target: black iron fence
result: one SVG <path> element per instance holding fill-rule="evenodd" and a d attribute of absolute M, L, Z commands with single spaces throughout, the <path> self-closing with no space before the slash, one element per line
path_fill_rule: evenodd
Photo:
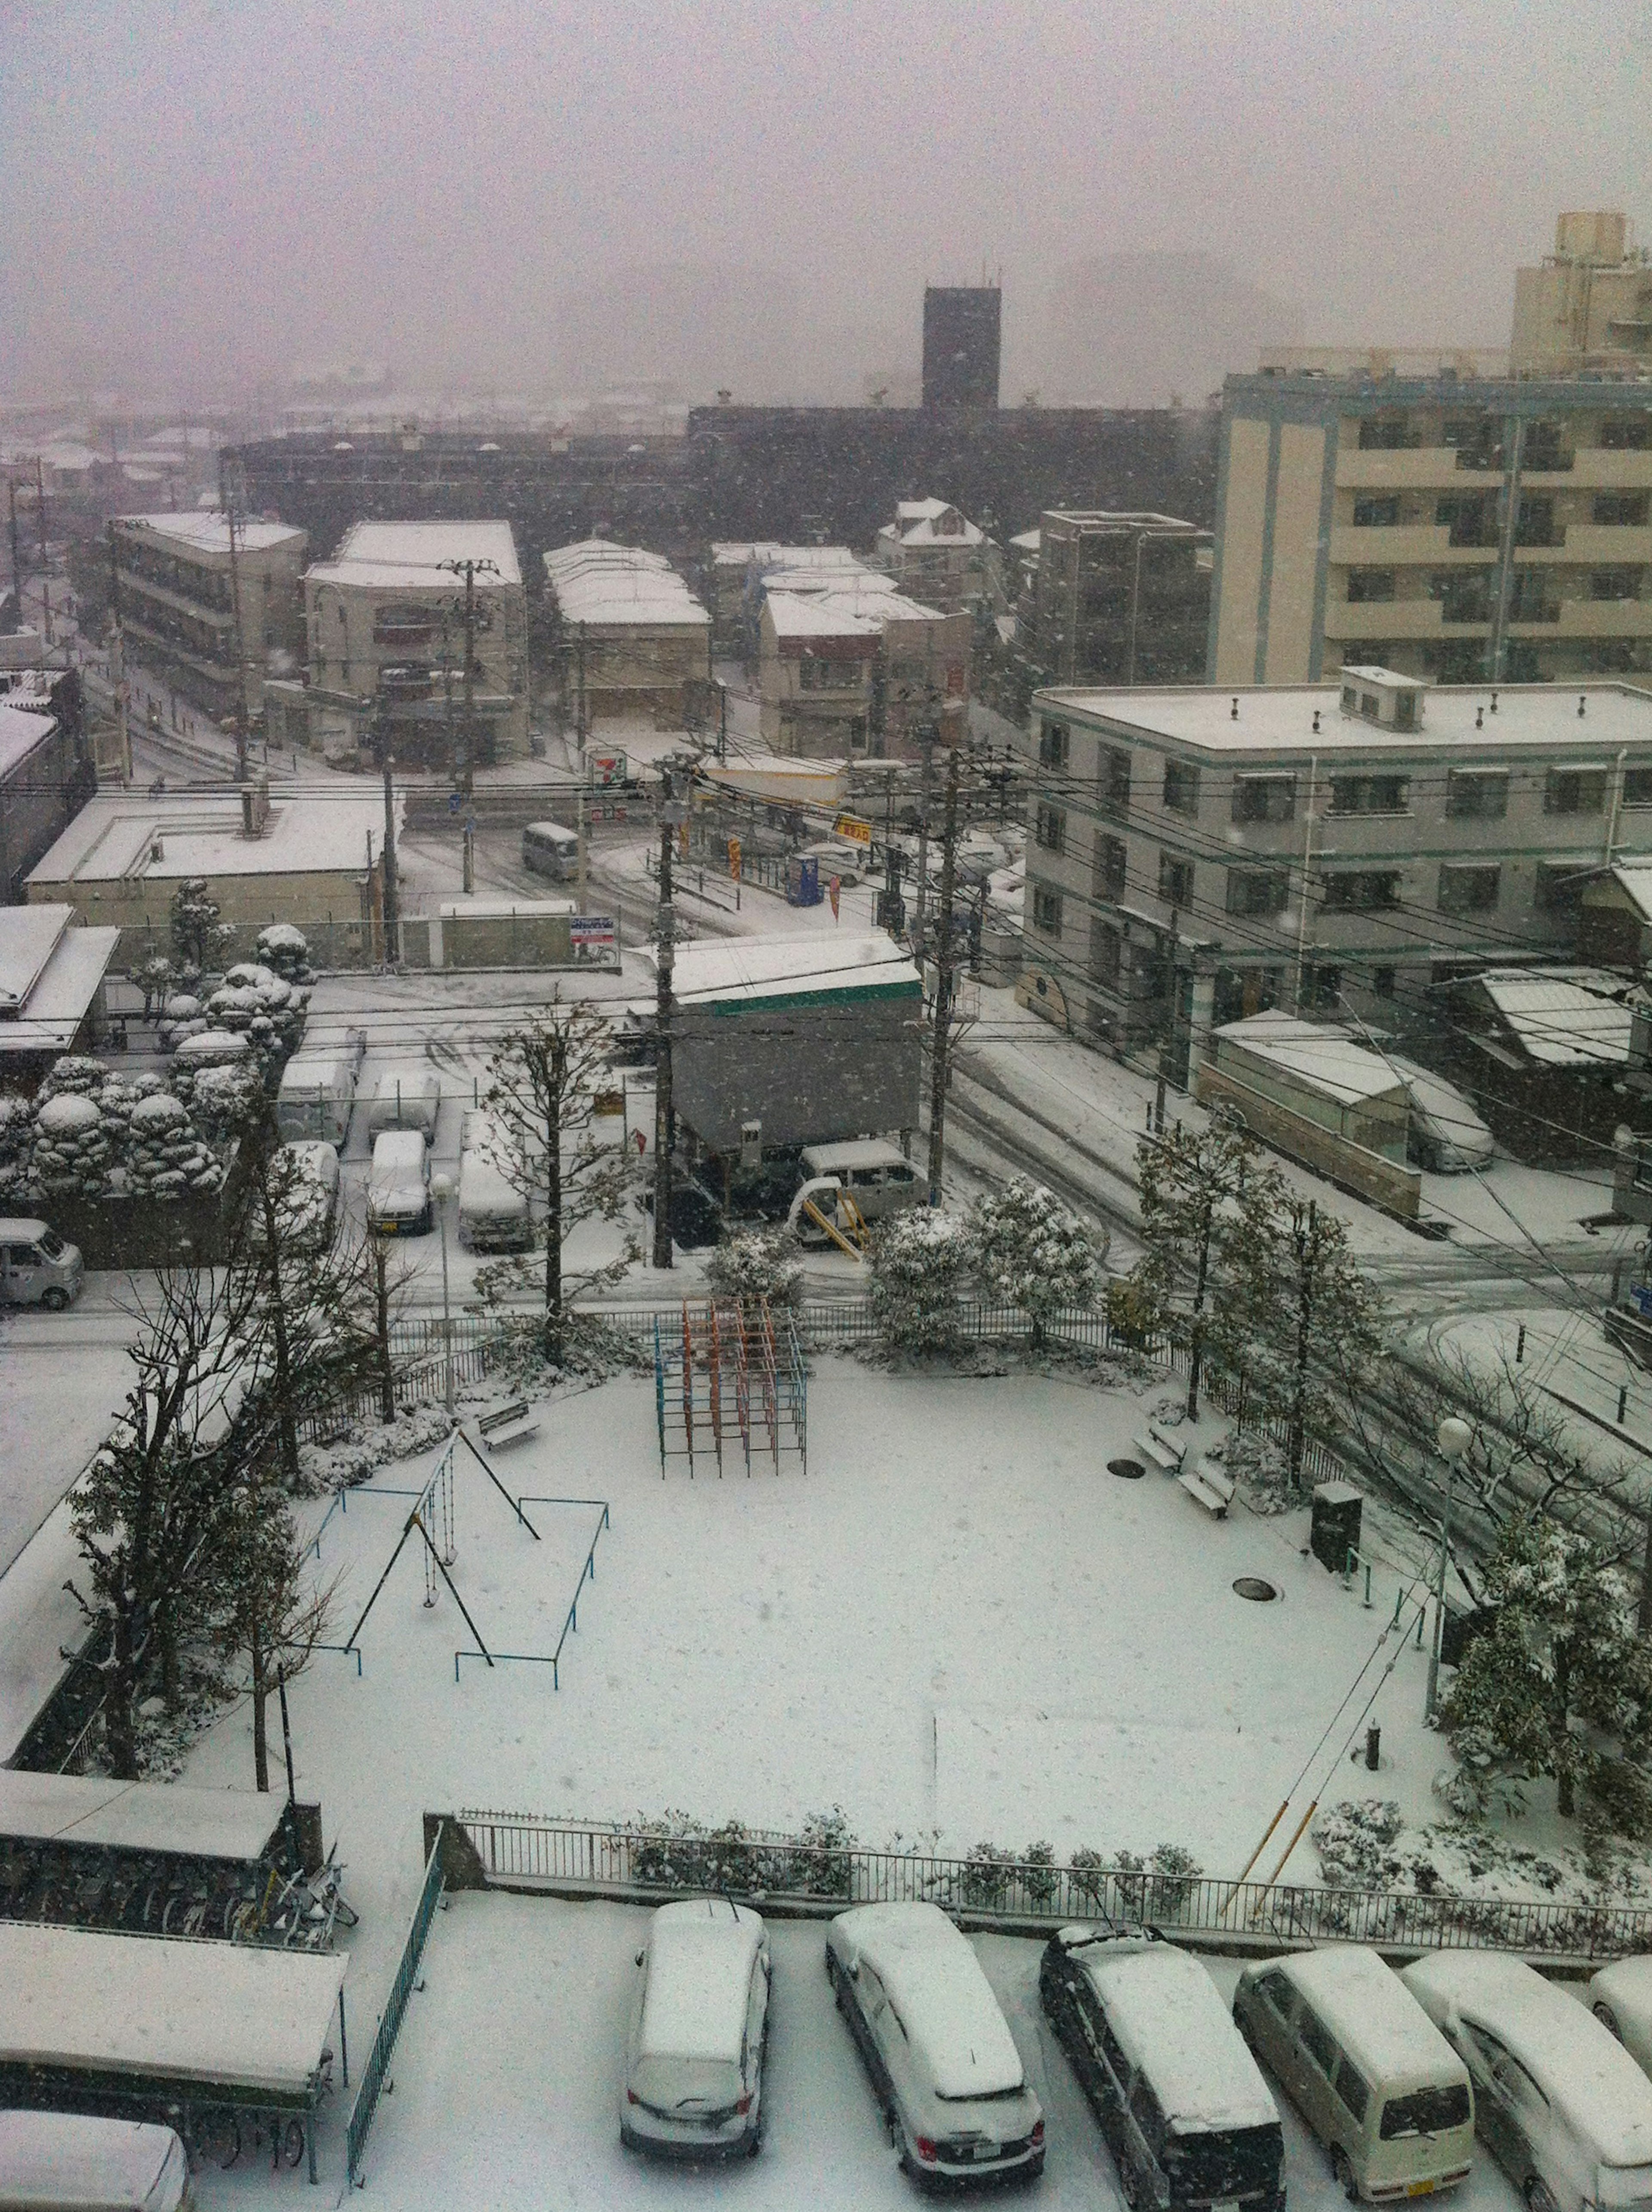
<path fill-rule="evenodd" d="M 977 1854 L 966 1858 L 879 1850 L 738 1830 L 686 1837 L 659 1828 L 551 1823 L 520 1814 L 470 1810 L 457 1816 L 491 1884 L 620 1895 L 724 1893 L 749 1900 L 827 1909 L 870 1902 L 930 1901 L 980 1923 L 1148 1923 L 1175 1934 L 1223 1942 L 1244 1937 L 1282 1944 L 1349 1940 L 1403 1951 L 1465 1947 L 1551 1958 L 1605 1960 L 1645 1950 L 1652 1942 L 1652 1909 L 1594 1901 L 1518 1901 L 1331 1887 L 1227 1881 L 1148 1865 L 1054 1864 Z"/>
<path fill-rule="evenodd" d="M 425 1945 L 431 1921 L 444 1890 L 440 1827 L 429 1851 L 423 1882 L 392 1984 L 349 2118 L 347 2135 L 347 2175 L 350 2185 L 358 2182 L 361 2156 Z"/>

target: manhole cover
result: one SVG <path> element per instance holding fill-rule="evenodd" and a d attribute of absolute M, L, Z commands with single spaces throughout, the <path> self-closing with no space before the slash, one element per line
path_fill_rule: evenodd
<path fill-rule="evenodd" d="M 1261 1603 L 1276 1601 L 1281 1594 L 1278 1587 L 1262 1577 L 1253 1576 L 1242 1576 L 1235 1580 L 1231 1586 L 1235 1593 L 1248 1601 Z"/>
<path fill-rule="evenodd" d="M 1108 1472 L 1116 1477 L 1131 1480 L 1142 1480 L 1146 1470 L 1141 1462 L 1127 1457 L 1111 1459 L 1107 1464 Z"/>

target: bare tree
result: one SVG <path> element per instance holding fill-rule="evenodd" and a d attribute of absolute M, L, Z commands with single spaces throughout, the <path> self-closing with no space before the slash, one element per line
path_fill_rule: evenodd
<path fill-rule="evenodd" d="M 1172 1326 L 1184 1329 L 1190 1352 L 1187 1410 L 1188 1419 L 1196 1419 L 1207 1331 L 1206 1303 L 1226 1285 L 1228 1270 L 1222 1232 L 1250 1181 L 1262 1170 L 1259 1149 L 1242 1127 L 1214 1115 L 1205 1129 L 1175 1129 L 1139 1139 L 1137 1153 L 1144 1255 L 1133 1276 L 1136 1286 Z"/>
<path fill-rule="evenodd" d="M 267 1480 L 252 1492 L 227 1537 L 219 1562 L 223 1612 L 216 1635 L 224 1660 L 232 1668 L 245 1655 L 252 1708 L 256 1789 L 262 1793 L 270 1790 L 266 1703 L 279 1675 L 289 1681 L 302 1670 L 325 1635 L 337 1581 L 323 1585 L 312 1577 L 308 1547 L 298 1534 L 290 1506 L 278 1483 Z"/>

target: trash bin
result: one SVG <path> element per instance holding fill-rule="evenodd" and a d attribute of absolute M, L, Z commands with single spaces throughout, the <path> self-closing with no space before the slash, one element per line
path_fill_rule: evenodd
<path fill-rule="evenodd" d="M 1339 1574 L 1345 1571 L 1350 1553 L 1359 1550 L 1362 1527 L 1363 1492 L 1348 1482 L 1334 1481 L 1316 1485 L 1312 1496 L 1310 1546 L 1314 1555 L 1328 1571 Z"/>

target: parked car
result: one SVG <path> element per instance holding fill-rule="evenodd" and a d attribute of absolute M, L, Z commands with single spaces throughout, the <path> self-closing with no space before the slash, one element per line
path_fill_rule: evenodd
<path fill-rule="evenodd" d="M 39 1218 L 0 1218 L 0 1304 L 26 1305 L 37 1304 L 52 1311 L 64 1310 L 79 1296 L 84 1273 L 80 1249 L 67 1243 Z"/>
<path fill-rule="evenodd" d="M 1264 2058 L 1328 2154 L 1333 2172 L 1351 2200 L 1380 2203 L 1431 2194 L 1467 2179 L 1473 2162 L 1474 2108 L 1468 2069 L 1411 1992 L 1373 1951 L 1356 1945 L 1330 1945 L 1314 1951 L 1248 1964 L 1234 1995 L 1234 2017 L 1253 2048 Z"/>
<path fill-rule="evenodd" d="M 437 1071 L 427 1062 L 386 1066 L 376 1077 L 368 1105 L 367 1133 L 372 1140 L 388 1130 L 418 1130 L 427 1144 L 434 1142 L 440 1097 L 440 1081 Z"/>
<path fill-rule="evenodd" d="M 1147 1930 L 1110 1934 L 1086 1925 L 1060 1929 L 1046 1945 L 1040 1967 L 1042 2008 L 1097 2118 L 1116 2164 L 1126 2203 L 1132 2207 L 1233 2204 L 1254 2212 L 1284 2212 L 1283 2130 L 1267 2087 L 1206 1969 L 1188 1954 Z"/>
<path fill-rule="evenodd" d="M 270 1158 L 271 1194 L 277 1214 L 278 1233 L 288 1249 L 319 1252 L 331 1243 L 340 1187 L 340 1164 L 333 1145 L 316 1139 L 282 1145 Z M 246 1224 L 249 1238 L 255 1248 L 261 1248 L 268 1233 L 257 1185 L 248 1194 Z"/>
<path fill-rule="evenodd" d="M 1405 1059 L 1385 1054 L 1389 1065 L 1403 1081 L 1411 1098 L 1407 1152 L 1418 1166 L 1436 1173 L 1470 1172 L 1490 1165 L 1496 1150 L 1492 1133 L 1464 1093 L 1446 1079 Z"/>
<path fill-rule="evenodd" d="M 0 2212 L 185 2212 L 193 2200 L 185 2147 L 174 2130 L 163 2124 L 48 2111 L 0 2110 Z"/>
<path fill-rule="evenodd" d="M 1465 2061 L 1473 2081 L 1477 2130 L 1533 2212 L 1605 2212 L 1605 2208 L 1643 2208 L 1652 2203 L 1652 2085 L 1626 2050 L 1586 2008 L 1518 1959 L 1491 1953 L 1445 1950 L 1404 1968 L 1401 1978 Z"/>
<path fill-rule="evenodd" d="M 1619 1960 L 1595 1972 L 1588 1990 L 1594 2014 L 1622 2043 L 1643 2071 L 1652 2077 L 1652 1957 L 1643 1956 Z"/>
<path fill-rule="evenodd" d="M 671 1903 L 653 1913 L 645 1946 L 636 1954 L 637 1979 L 631 2008 L 620 2114 L 621 2139 L 626 2148 L 691 2160 L 758 2154 L 764 2130 L 763 2072 L 768 2046 L 771 1962 L 763 1920 L 755 1911 L 712 1898 Z"/>
<path fill-rule="evenodd" d="M 529 1249 L 533 1240 L 529 1204 L 514 1173 L 507 1175 L 501 1163 L 510 1159 L 506 1133 L 494 1115 L 481 1109 L 466 1111 L 462 1121 L 458 1183 L 459 1243 L 480 1253 L 514 1252 Z"/>
<path fill-rule="evenodd" d="M 826 1971 L 882 2105 L 904 2170 L 920 2180 L 969 2180 L 1043 2169 L 1045 2121 L 1006 2024 L 972 1946 L 939 1908 L 930 1903 L 890 1903 L 859 1906 L 834 1918 L 826 1936 Z"/>
<path fill-rule="evenodd" d="M 432 1205 L 428 1155 L 424 1137 L 416 1130 L 392 1130 L 384 1132 L 375 1141 L 369 1174 L 367 1207 L 367 1228 L 378 1237 L 427 1233 L 432 1226 Z"/>
<path fill-rule="evenodd" d="M 319 1139 L 342 1149 L 348 1141 L 349 1127 L 364 1048 L 361 1032 L 356 1030 L 342 1049 L 305 1052 L 293 1055 L 282 1070 L 276 1100 L 276 1126 L 283 1139 Z"/>
<path fill-rule="evenodd" d="M 799 1154 L 800 1182 L 788 1215 L 788 1225 L 803 1243 L 824 1244 L 829 1240 L 803 1209 L 806 1198 L 830 1218 L 837 1218 L 835 1200 L 829 1210 L 822 1199 L 833 1196 L 829 1186 L 835 1182 L 869 1224 L 909 1206 L 926 1202 L 928 1185 L 895 1144 L 878 1139 L 806 1146 Z"/>

